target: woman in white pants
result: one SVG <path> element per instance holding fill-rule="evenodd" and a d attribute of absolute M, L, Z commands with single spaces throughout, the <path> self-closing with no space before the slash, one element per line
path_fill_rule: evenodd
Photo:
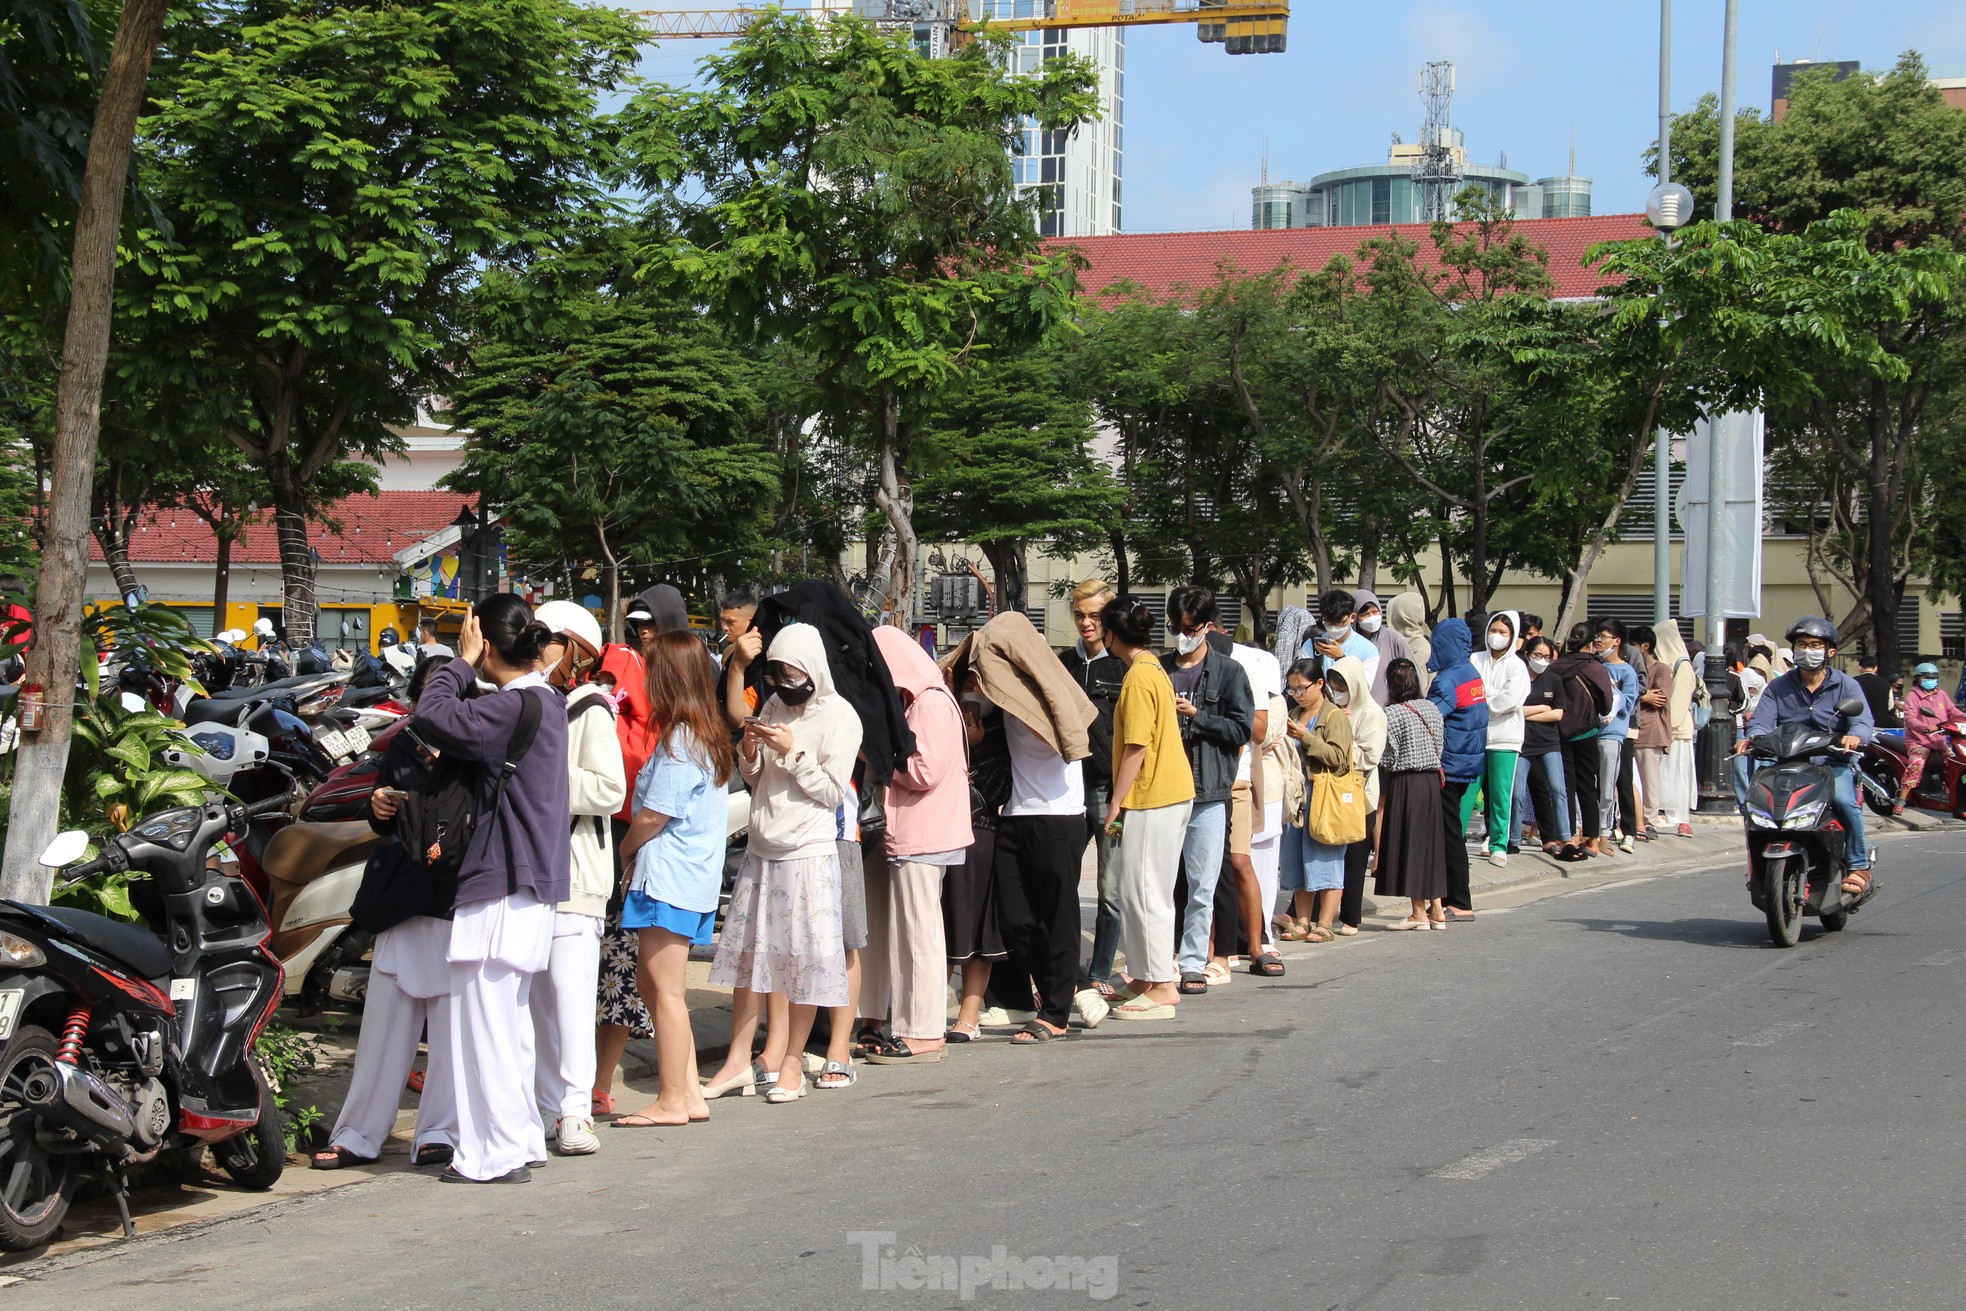
<path fill-rule="evenodd" d="M 612 698 L 606 690 L 587 681 L 599 658 L 603 635 L 591 612 L 573 602 L 555 601 L 541 606 L 534 617 L 554 633 L 540 659 L 550 685 L 566 691 L 571 832 L 569 897 L 556 907 L 549 968 L 533 980 L 530 1009 L 536 1040 L 534 1091 L 542 1130 L 541 1155 L 548 1138 L 562 1155 L 591 1155 L 600 1145 L 593 1131 L 596 1055 L 595 998 L 598 988 L 604 923 L 613 877 L 612 833 L 608 822 L 626 799 L 627 787 Z"/>
<path fill-rule="evenodd" d="M 517 596 L 503 592 L 474 607 L 463 623 L 458 657 L 430 674 L 413 720 L 417 733 L 443 754 L 485 764 L 479 791 L 480 813 L 462 863 L 447 956 L 451 972 L 450 1033 L 458 1113 L 458 1142 L 453 1163 L 440 1178 L 448 1182 L 515 1183 L 528 1181 L 541 1135 L 534 1093 L 534 1039 L 529 1004 L 531 982 L 551 961 L 555 909 L 569 894 L 567 723 L 563 703 L 535 668 L 552 634 Z M 490 694 L 465 696 L 477 676 L 494 685 Z"/>
<path fill-rule="evenodd" d="M 1149 646 L 1154 618 L 1144 605 L 1115 600 L 1100 615 L 1107 649 L 1128 664 L 1114 718 L 1113 792 L 1105 822 L 1117 839 L 1120 940 L 1128 985 L 1115 999 L 1110 1014 L 1117 1020 L 1173 1019 L 1179 1000 L 1174 950 L 1175 922 L 1174 889 L 1196 788 L 1180 739 L 1172 682 Z"/>

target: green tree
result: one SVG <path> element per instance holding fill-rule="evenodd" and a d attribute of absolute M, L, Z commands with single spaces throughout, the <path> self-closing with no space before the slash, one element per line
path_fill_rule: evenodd
<path fill-rule="evenodd" d="M 1041 542 L 1046 553 L 1064 559 L 1103 544 L 1120 505 L 1120 491 L 1107 468 L 1090 454 L 1094 431 L 1090 403 L 1067 390 L 1059 356 L 1039 348 L 972 371 L 953 386 L 916 405 L 914 442 L 926 465 L 915 481 L 916 526 L 926 537 L 973 542 L 981 549 L 995 571 L 998 608 L 1022 611 L 1026 605 L 1029 546 Z"/>
<path fill-rule="evenodd" d="M 0 299 L 45 320 L 53 317 L 63 299 L 71 222 L 80 197 L 92 122 L 118 6 L 97 0 L 14 0 L 0 21 L 0 189 Z"/>
<path fill-rule="evenodd" d="M 463 463 L 444 485 L 484 493 L 508 518 L 514 557 L 528 561 L 529 571 L 574 581 L 591 569 L 599 572 L 609 620 L 617 639 L 624 579 L 645 570 L 684 580 L 722 573 L 744 576 L 758 571 L 781 487 L 775 452 L 750 436 L 766 408 L 755 388 L 756 368 L 689 309 L 595 294 L 582 315 L 568 316 L 558 336 L 543 337 L 521 320 L 508 335 L 487 335 L 475 345 L 461 373 L 451 418 L 469 431 Z"/>
<path fill-rule="evenodd" d="M 908 613 L 917 551 L 903 398 L 945 385 L 979 360 L 1035 341 L 1070 308 L 1076 260 L 1040 251 L 1034 207 L 1014 189 L 1009 154 L 1021 148 L 1025 127 L 1066 132 L 1094 113 L 1095 71 L 1076 56 L 1047 62 L 1036 77 L 1008 73 L 1008 39 L 986 35 L 948 58 L 928 58 L 907 40 L 846 17 L 826 22 L 767 9 L 737 43 L 703 61 L 709 87 L 693 93 L 655 87 L 637 98 L 626 114 L 633 177 L 655 195 L 654 208 L 676 222 L 676 236 L 651 244 L 645 273 L 686 287 L 752 341 L 786 341 L 809 360 L 835 431 L 853 431 L 863 415 L 877 434 L 875 495 L 896 545 L 887 591 L 897 613 Z"/>
<path fill-rule="evenodd" d="M 133 379 L 203 398 L 205 423 L 255 461 L 266 481 L 281 557 L 289 640 L 311 640 L 316 610 L 308 518 L 318 499 L 309 488 L 345 456 L 381 454 L 395 445 L 389 426 L 409 421 L 425 398 L 448 389 L 448 365 L 461 352 L 465 302 L 478 271 L 489 263 L 521 266 L 609 205 L 597 179 L 612 149 L 598 110 L 601 97 L 622 85 L 634 63 L 638 32 L 630 15 L 569 0 L 453 0 L 433 5 L 320 6 L 303 0 L 231 0 L 209 30 L 184 32 L 143 133 L 142 181 L 167 223 L 140 232 L 124 303 L 132 328 Z"/>

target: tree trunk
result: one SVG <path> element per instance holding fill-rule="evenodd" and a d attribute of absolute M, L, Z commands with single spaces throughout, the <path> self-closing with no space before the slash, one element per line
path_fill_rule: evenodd
<path fill-rule="evenodd" d="M 1485 472 L 1485 443 L 1476 441 L 1474 451 L 1473 470 L 1474 486 L 1470 509 L 1471 522 L 1468 613 L 1485 613 L 1488 599 L 1487 523 L 1488 513 Z"/>
<path fill-rule="evenodd" d="M 1452 559 L 1445 530 L 1437 537 L 1442 563 L 1442 591 L 1443 617 L 1457 617 L 1457 598 Z M 1441 522 L 1445 524 L 1444 517 Z"/>
<path fill-rule="evenodd" d="M 148 489 L 139 478 L 139 490 L 128 487 L 129 471 L 125 461 L 113 460 L 108 463 L 100 483 L 92 485 L 91 530 L 114 580 L 119 598 L 126 600 L 139 592 L 140 587 L 129 558 L 129 548 L 139 514 L 143 491 Z"/>
<path fill-rule="evenodd" d="M 901 445 L 899 397 L 889 393 L 882 401 L 882 433 L 879 457 L 879 481 L 876 491 L 876 500 L 893 533 L 895 550 L 889 565 L 889 608 L 899 624 L 910 623 L 919 540 L 912 523 L 912 488 L 905 480 Z"/>
<path fill-rule="evenodd" d="M 1874 384 L 1869 418 L 1870 462 L 1866 491 L 1866 554 L 1864 574 L 1864 598 L 1868 603 L 1880 672 L 1886 675 L 1901 672 L 1898 628 L 1899 590 L 1894 561 L 1893 544 L 1896 480 L 1893 476 L 1893 437 L 1885 385 Z"/>
<path fill-rule="evenodd" d="M 8 840 L 0 868 L 0 897 L 45 905 L 53 875 L 36 862 L 58 825 L 61 785 L 69 754 L 86 579 L 89 499 L 99 434 L 101 392 L 110 338 L 118 237 L 135 126 L 166 11 L 165 0 L 125 0 L 102 86 L 75 223 L 69 303 L 57 397 L 45 535 L 38 581 L 33 641 L 26 658 L 26 680 L 47 688 L 47 710 L 43 730 L 20 741 L 11 796 Z"/>
<path fill-rule="evenodd" d="M 1362 544 L 1357 576 L 1357 588 L 1376 592 L 1376 575 L 1379 540 L 1379 526 L 1375 517 L 1367 516 L 1362 524 Z"/>
<path fill-rule="evenodd" d="M 285 644 L 297 650 L 314 642 L 317 617 L 315 584 L 317 567 L 309 542 L 309 526 L 305 511 L 278 504 L 283 498 L 276 487 L 275 529 L 281 560 L 283 591 L 282 627 Z"/>
<path fill-rule="evenodd" d="M 1112 581 L 1116 597 L 1126 597 L 1130 595 L 1130 570 L 1125 537 L 1123 531 L 1116 529 L 1110 535 L 1110 545 L 1113 553 L 1115 569 L 1115 577 Z"/>
<path fill-rule="evenodd" d="M 1021 613 L 1026 609 L 1029 578 L 1026 543 L 1020 539 L 994 542 L 980 547 L 996 575 L 996 604 L 999 613 L 1013 611 Z"/>
<path fill-rule="evenodd" d="M 139 592 L 140 587 L 129 558 L 129 534 L 126 522 L 105 513 L 92 524 L 93 535 L 104 555 L 105 562 L 116 585 L 118 596 L 126 600 Z"/>
<path fill-rule="evenodd" d="M 228 517 L 215 529 L 216 551 L 213 603 L 213 634 L 226 628 L 226 613 L 229 602 L 229 589 L 231 558 L 238 531 L 235 520 Z"/>

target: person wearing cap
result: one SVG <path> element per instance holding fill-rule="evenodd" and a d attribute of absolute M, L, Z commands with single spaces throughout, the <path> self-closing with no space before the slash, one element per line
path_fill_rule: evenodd
<path fill-rule="evenodd" d="M 549 968 L 534 977 L 529 999 L 536 1049 L 533 1084 L 542 1138 L 538 1160 L 549 1138 L 562 1156 L 592 1154 L 600 1145 L 593 1129 L 597 1066 L 594 1000 L 598 993 L 604 924 L 615 876 L 612 832 L 608 820 L 621 806 L 628 792 L 613 703 L 606 689 L 589 682 L 604 641 L 597 621 L 586 609 L 568 600 L 542 604 L 534 617 L 553 631 L 536 666 L 566 698 L 570 817 L 570 886 L 568 898 L 556 905 Z"/>
<path fill-rule="evenodd" d="M 1910 685 L 1904 693 L 1903 714 L 1907 763 L 1893 810 L 1894 814 L 1903 814 L 1909 797 L 1916 789 L 1932 752 L 1945 753 L 1949 739 L 1947 725 L 1966 717 L 1953 698 L 1939 687 L 1939 669 L 1933 662 L 1922 662 L 1915 667 Z"/>
<path fill-rule="evenodd" d="M 1873 738 L 1875 730 L 1870 711 L 1855 678 L 1831 667 L 1839 639 L 1836 627 L 1824 617 L 1806 616 L 1796 621 L 1785 634 L 1796 656 L 1796 669 L 1773 679 L 1751 719 L 1747 735 L 1736 745 L 1736 753 L 1744 758 L 1752 740 L 1788 724 L 1808 724 L 1832 734 L 1840 750 L 1854 753 Z M 1831 807 L 1844 827 L 1849 868 L 1841 889 L 1851 895 L 1862 894 L 1870 885 L 1870 856 L 1852 766 L 1848 758 L 1831 758 L 1833 785 Z M 1846 718 L 1836 708 L 1847 699 L 1863 707 L 1858 714 Z M 1737 786 L 1745 793 L 1745 779 L 1737 771 Z"/>

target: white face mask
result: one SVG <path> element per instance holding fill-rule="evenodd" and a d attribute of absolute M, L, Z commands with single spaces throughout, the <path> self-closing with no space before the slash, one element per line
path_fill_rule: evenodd
<path fill-rule="evenodd" d="M 1206 635 L 1202 633 L 1193 634 L 1176 634 L 1176 650 L 1181 655 L 1192 654 L 1206 642 Z"/>
<path fill-rule="evenodd" d="M 1528 662 L 1528 666 L 1534 673 L 1539 674 L 1546 671 L 1549 667 L 1551 662 L 1549 660 L 1540 658 L 1531 658 Z"/>
<path fill-rule="evenodd" d="M 1368 635 L 1376 634 L 1382 626 L 1383 621 L 1380 615 L 1369 615 L 1358 619 L 1357 626 L 1362 632 Z"/>
<path fill-rule="evenodd" d="M 1490 650 L 1499 653 L 1508 649 L 1511 644 L 1511 639 L 1507 634 L 1503 633 L 1490 632 L 1487 637 L 1487 645 Z"/>
<path fill-rule="evenodd" d="M 1798 667 L 1807 670 L 1815 670 L 1825 667 L 1828 657 L 1827 649 L 1797 649 L 1795 653 L 1795 661 Z"/>
<path fill-rule="evenodd" d="M 1325 639 L 1333 643 L 1342 643 L 1351 632 L 1351 625 L 1327 626 L 1325 630 Z"/>
<path fill-rule="evenodd" d="M 1350 694 L 1346 691 L 1333 689 L 1328 692 L 1328 699 L 1336 706 L 1342 708 L 1348 704 Z"/>

